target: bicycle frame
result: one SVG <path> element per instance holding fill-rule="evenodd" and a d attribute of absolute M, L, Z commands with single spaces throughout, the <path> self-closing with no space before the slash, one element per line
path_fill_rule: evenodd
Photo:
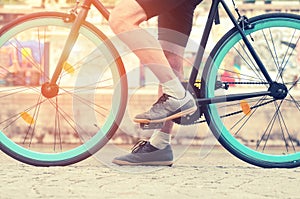
<path fill-rule="evenodd" d="M 270 86 L 273 82 L 265 67 L 256 53 L 253 48 L 245 34 L 244 31 L 238 23 L 233 14 L 228 7 L 224 0 L 213 0 L 208 16 L 208 18 L 201 39 L 199 48 L 195 59 L 194 64 L 189 80 L 189 86 L 193 85 L 196 80 L 200 67 L 202 63 L 205 50 L 209 37 L 212 27 L 213 23 L 219 23 L 219 16 L 218 12 L 219 12 L 218 8 L 220 3 L 222 5 L 226 13 L 237 30 L 241 36 L 244 42 L 250 53 L 253 57 L 259 68 L 263 74 Z M 228 101 L 232 101 L 239 100 L 267 95 L 271 95 L 271 93 L 268 89 L 268 91 L 258 92 L 239 94 L 234 94 L 220 97 L 210 98 L 198 98 L 197 101 L 200 106 L 206 104 L 216 103 Z"/>
<path fill-rule="evenodd" d="M 127 105 L 128 89 L 126 73 L 120 53 L 109 38 L 100 30 L 86 20 L 90 7 L 94 6 L 107 19 L 112 16 L 99 0 L 80 0 L 80 9 L 78 1 L 70 13 L 50 12 L 33 13 L 19 18 L 0 29 L 0 48 L 4 58 L 1 63 L 2 74 L 0 103 L 5 106 L 0 123 L 0 147 L 2 151 L 19 161 L 38 166 L 61 166 L 73 164 L 86 158 L 100 150 L 116 132 L 125 116 L 131 118 L 126 111 Z M 300 97 L 299 92 L 300 84 L 298 56 L 300 52 L 298 48 L 300 43 L 300 16 L 289 13 L 272 13 L 256 16 L 248 21 L 247 17 L 241 16 L 237 9 L 230 12 L 224 0 L 213 0 L 204 30 L 188 84 L 197 102 L 198 110 L 193 113 L 182 112 L 187 115 L 179 115 L 168 117 L 175 123 L 182 125 L 192 125 L 206 122 L 214 135 L 223 147 L 238 158 L 251 164 L 266 168 L 292 168 L 300 166 L 299 140 L 297 138 L 300 126 L 295 125 L 300 116 L 299 105 Z M 213 24 L 219 22 L 218 6 L 222 6 L 233 24 L 233 28 L 223 36 L 211 53 L 209 59 L 204 59 L 204 53 Z M 141 128 L 162 128 L 163 119 L 141 124 Z M 201 77 L 202 66 L 202 61 L 206 63 Z M 272 81 L 266 69 L 267 69 L 274 81 Z M 64 49 L 58 49 L 62 44 Z M 201 78 L 201 88 L 198 83 Z M 239 101 L 246 98 L 251 100 Z M 49 82 L 44 81 L 49 78 L 51 73 Z"/>
<path fill-rule="evenodd" d="M 234 26 L 242 37 L 243 40 L 250 53 L 253 57 L 259 68 L 263 74 L 267 81 L 270 86 L 274 83 L 272 80 L 266 69 L 259 58 L 245 34 L 244 31 L 235 18 L 233 14 L 228 7 L 224 0 L 213 0 L 208 16 L 207 20 L 197 53 L 191 74 L 190 73 L 189 84 L 190 86 L 194 84 L 196 80 L 203 58 L 205 50 L 214 21 L 218 22 L 218 7 L 220 3 L 232 22 Z M 103 15 L 106 20 L 108 20 L 110 14 L 103 4 L 98 0 L 84 0 L 79 13 L 75 21 L 70 33 L 55 71 L 51 79 L 50 84 L 55 84 L 62 70 L 63 64 L 67 59 L 71 49 L 75 43 L 78 36 L 78 31 L 82 22 L 86 19 L 89 10 L 92 5 Z M 198 98 L 197 101 L 200 106 L 206 104 L 216 103 L 228 101 L 232 101 L 268 95 L 271 95 L 271 91 L 267 90 L 268 91 L 250 93 L 236 94 L 219 97 L 209 98 Z"/>

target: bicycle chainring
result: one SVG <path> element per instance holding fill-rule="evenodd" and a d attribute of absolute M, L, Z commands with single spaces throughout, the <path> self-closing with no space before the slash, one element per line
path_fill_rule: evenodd
<path fill-rule="evenodd" d="M 198 123 L 200 122 L 198 122 L 202 114 L 201 110 L 199 107 L 196 112 L 191 115 L 188 115 L 177 118 L 172 120 L 175 123 L 181 125 L 193 125 Z"/>

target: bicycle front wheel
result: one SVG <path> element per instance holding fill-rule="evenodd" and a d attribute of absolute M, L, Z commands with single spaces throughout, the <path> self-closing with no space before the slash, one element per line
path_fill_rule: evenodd
<path fill-rule="evenodd" d="M 219 141 L 226 149 L 239 158 L 249 163 L 262 167 L 277 167 L 281 168 L 296 167 L 300 165 L 300 126 L 299 122 L 300 114 L 300 87 L 298 86 L 300 75 L 300 16 L 289 14 L 266 14 L 249 20 L 251 26 L 245 26 L 245 32 L 248 38 L 267 70 L 274 82 L 287 86 L 288 94 L 284 99 L 276 99 L 268 95 L 237 101 L 226 101 L 226 95 L 267 91 L 269 87 L 269 85 L 244 43 L 240 35 L 235 28 L 229 31 L 217 44 L 211 54 L 211 59 L 205 67 L 202 79 L 203 84 L 202 87 L 203 96 L 209 98 L 219 96 L 223 96 L 226 102 L 213 104 L 208 105 L 204 107 L 205 116 L 212 131 Z M 220 82 L 224 85 L 220 89 Z"/>
<path fill-rule="evenodd" d="M 0 34 L 1 69 L 0 86 L 0 102 L 2 106 L 0 120 L 0 132 L 1 150 L 16 159 L 25 163 L 38 166 L 59 166 L 73 164 L 86 158 L 97 151 L 107 143 L 117 129 L 124 113 L 127 99 L 127 82 L 123 64 L 115 49 L 106 36 L 91 24 L 84 22 L 80 28 L 78 38 L 67 60 L 64 64 L 62 73 L 57 81 L 57 93 L 48 92 L 46 87 L 56 67 L 72 25 L 70 15 L 54 12 L 36 13 L 20 18 L 1 29 Z"/>

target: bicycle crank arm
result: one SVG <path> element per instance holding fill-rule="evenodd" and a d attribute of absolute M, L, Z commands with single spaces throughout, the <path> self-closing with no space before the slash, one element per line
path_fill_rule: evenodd
<path fill-rule="evenodd" d="M 246 93 L 240 94 L 235 94 L 220 96 L 215 97 L 211 98 L 201 98 L 196 100 L 200 106 L 203 105 L 219 103 L 224 102 L 235 101 L 240 100 L 257 97 L 264 96 L 268 95 L 271 96 L 271 92 L 269 91 L 263 91 L 261 92 Z"/>

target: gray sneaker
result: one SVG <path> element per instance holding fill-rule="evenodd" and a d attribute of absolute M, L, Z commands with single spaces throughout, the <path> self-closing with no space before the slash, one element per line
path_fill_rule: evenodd
<path fill-rule="evenodd" d="M 163 149 L 159 149 L 153 146 L 147 141 L 141 140 L 134 146 L 131 153 L 123 156 L 117 157 L 112 161 L 114 163 L 118 165 L 126 165 L 137 166 L 141 165 L 148 166 L 172 166 L 173 162 L 173 153 L 170 145 L 168 145 Z"/>
<path fill-rule="evenodd" d="M 150 110 L 141 114 L 137 115 L 134 119 L 134 122 L 141 123 L 158 123 L 177 118 L 186 115 L 194 113 L 197 109 L 197 107 L 194 99 L 192 95 L 188 92 L 187 92 L 185 97 L 181 99 L 177 99 L 173 97 L 166 94 L 163 94 L 156 103 L 152 106 Z"/>

